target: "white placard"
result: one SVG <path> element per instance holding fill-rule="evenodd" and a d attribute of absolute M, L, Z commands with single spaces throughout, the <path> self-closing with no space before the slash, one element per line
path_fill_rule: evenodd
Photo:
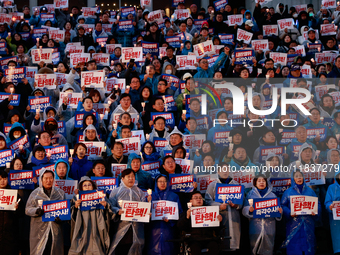
<path fill-rule="evenodd" d="M 55 180 L 55 186 L 61 189 L 65 192 L 66 198 L 67 199 L 73 199 L 74 193 L 74 192 L 77 188 L 77 180 L 65 180 L 57 179 L 59 180 Z"/>
<path fill-rule="evenodd" d="M 105 75 L 103 71 L 88 71 L 84 72 L 81 72 L 81 86 L 84 86 L 92 88 L 103 88 L 104 86 L 104 77 Z"/>
<path fill-rule="evenodd" d="M 196 56 L 200 58 L 204 56 L 205 55 L 211 55 L 215 54 L 215 50 L 213 45 L 212 40 L 208 40 L 208 41 L 194 45 L 194 52 L 196 55 Z"/>
<path fill-rule="evenodd" d="M 105 143 L 103 142 L 83 142 L 86 146 L 87 147 L 87 151 L 86 155 L 87 155 L 89 160 L 101 160 L 102 158 L 102 152 L 105 152 Z"/>
<path fill-rule="evenodd" d="M 63 103 L 63 101 L 66 96 L 67 98 L 67 108 L 70 108 L 77 109 L 79 101 L 81 101 L 83 96 L 83 94 L 82 93 L 78 93 L 60 92 L 59 103 L 59 108 Z"/>
<path fill-rule="evenodd" d="M 110 54 L 102 53 L 96 53 L 92 54 L 92 59 L 95 59 L 96 60 L 96 64 L 100 66 L 110 66 Z"/>
<path fill-rule="evenodd" d="M 228 25 L 231 26 L 237 25 L 240 26 L 243 24 L 243 15 L 241 14 L 237 14 L 235 15 L 228 15 Z"/>
<path fill-rule="evenodd" d="M 55 9 L 59 9 L 68 8 L 69 5 L 68 0 L 54 0 L 54 7 Z"/>
<path fill-rule="evenodd" d="M 334 206 L 332 210 L 333 216 L 333 220 L 340 220 L 340 201 L 333 201 L 333 206 Z"/>
<path fill-rule="evenodd" d="M 177 70 L 182 70 L 191 69 L 196 70 L 197 68 L 196 69 L 195 63 L 197 63 L 197 59 L 195 55 L 176 55 L 176 64 L 180 66 L 179 67 Z"/>
<path fill-rule="evenodd" d="M 46 49 L 33 49 L 31 50 L 32 62 L 34 64 L 38 64 L 42 61 L 47 64 L 52 63 L 52 57 L 53 49 L 48 49 L 44 48 Z"/>
<path fill-rule="evenodd" d="M 307 196 L 301 196 L 297 195 L 295 196 L 290 196 L 290 203 L 291 215 L 297 214 L 298 215 L 311 215 L 313 211 L 316 214 L 318 214 L 318 199 L 317 197 Z"/>
<path fill-rule="evenodd" d="M 180 165 L 182 169 L 182 173 L 185 174 L 192 174 L 193 165 L 193 161 L 188 159 L 175 158 L 175 160 L 176 164 Z M 186 154 L 189 155 L 189 153 Z"/>
<path fill-rule="evenodd" d="M 151 220 L 163 220 L 163 217 L 165 217 L 169 220 L 178 220 L 179 218 L 178 206 L 177 202 L 168 201 L 164 200 L 160 200 L 156 201 L 152 201 L 152 215 Z"/>
<path fill-rule="evenodd" d="M 274 63 L 278 63 L 282 65 L 283 66 L 287 65 L 287 53 L 270 52 L 270 59 L 271 57 L 274 61 Z"/>
<path fill-rule="evenodd" d="M 35 74 L 35 82 L 36 88 L 43 88 L 52 89 L 56 89 L 56 74 Z"/>
<path fill-rule="evenodd" d="M 91 56 L 90 53 L 73 53 L 75 54 L 70 54 L 70 63 L 71 67 L 75 67 L 78 63 L 82 63 L 86 64 L 89 60 L 90 61 Z"/>
<path fill-rule="evenodd" d="M 281 19 L 277 21 L 277 23 L 279 27 L 280 31 L 284 30 L 285 28 L 290 29 L 294 29 L 294 22 L 293 18 L 289 18 L 285 19 Z"/>
<path fill-rule="evenodd" d="M 250 44 L 251 40 L 253 36 L 253 33 L 249 32 L 246 31 L 239 28 L 237 31 L 237 39 L 238 41 L 242 41 L 247 44 Z"/>
<path fill-rule="evenodd" d="M 201 207 L 191 207 L 191 223 L 193 228 L 208 227 L 217 227 L 221 224 L 220 223 L 217 218 L 219 214 L 219 206 L 205 206 Z"/>
<path fill-rule="evenodd" d="M 14 204 L 17 200 L 17 194 L 18 190 L 4 189 L 0 189 L 0 210 L 8 210 L 15 211 Z"/>
<path fill-rule="evenodd" d="M 122 47 L 122 53 L 121 60 L 122 58 L 122 63 L 127 63 L 131 60 L 129 59 L 133 59 L 136 61 L 134 62 L 142 61 L 143 59 L 143 51 L 142 47 Z"/>
<path fill-rule="evenodd" d="M 141 147 L 140 140 L 138 137 L 132 137 L 130 138 L 116 139 L 116 142 L 122 142 L 124 145 L 124 155 L 129 155 L 127 154 L 135 153 L 138 155 L 139 155 Z"/>
<path fill-rule="evenodd" d="M 106 44 L 106 52 L 109 54 L 114 54 L 114 52 L 115 48 L 120 47 L 121 49 L 122 45 L 120 44 Z"/>
<path fill-rule="evenodd" d="M 149 215 L 151 207 L 151 203 L 143 202 L 127 201 L 123 201 L 122 208 L 124 212 L 121 216 L 121 220 L 123 221 L 144 222 L 146 223 L 150 221 L 150 215 Z"/>
<path fill-rule="evenodd" d="M 274 35 L 278 36 L 278 25 L 263 25 L 263 36 L 267 36 Z"/>
<path fill-rule="evenodd" d="M 267 50 L 269 49 L 268 40 L 269 39 L 264 39 L 260 40 L 253 40 L 251 41 L 252 47 L 255 51 L 261 50 L 264 51 L 262 50 Z"/>
<path fill-rule="evenodd" d="M 50 39 L 57 40 L 63 42 L 64 42 L 65 36 L 65 30 L 53 30 L 49 31 L 49 33 Z"/>

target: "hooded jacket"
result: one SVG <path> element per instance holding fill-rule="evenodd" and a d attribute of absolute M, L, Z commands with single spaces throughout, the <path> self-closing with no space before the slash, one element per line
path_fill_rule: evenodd
<path fill-rule="evenodd" d="M 104 255 L 108 252 L 110 245 L 110 238 L 109 234 L 110 226 L 110 220 L 114 218 L 115 214 L 111 211 L 110 201 L 105 197 L 107 204 L 106 209 L 98 209 L 94 210 L 82 211 L 78 209 L 73 205 L 71 209 L 72 210 L 71 225 L 71 246 L 69 252 L 70 255 L 90 254 L 95 254 Z M 80 179 L 79 185 L 86 181 L 92 181 L 89 177 L 85 176 Z M 77 201 L 75 197 L 72 201 L 73 202 Z"/>
<path fill-rule="evenodd" d="M 147 254 L 154 255 L 161 255 L 159 254 L 170 255 L 175 254 L 175 247 L 172 243 L 167 241 L 175 238 L 175 232 L 174 228 L 177 221 L 171 220 L 169 222 L 159 221 L 150 221 L 150 233 L 152 237 L 149 240 L 148 246 L 148 250 Z M 157 182 L 160 177 L 164 177 L 168 179 L 165 175 L 158 175 L 155 179 L 155 189 L 152 195 L 152 201 L 159 201 L 164 200 L 169 201 L 176 202 L 178 206 L 178 210 L 179 214 L 182 212 L 181 204 L 178 195 L 170 190 L 170 186 L 168 184 L 166 188 L 167 189 L 160 191 L 157 185 Z"/>
<path fill-rule="evenodd" d="M 55 166 L 54 167 L 56 176 L 55 177 L 56 180 L 60 180 L 60 176 L 59 178 L 57 171 L 57 167 L 59 163 L 63 163 L 66 164 L 67 168 L 66 179 L 64 180 L 73 180 L 73 179 L 69 177 L 70 168 L 69 163 L 62 159 L 59 159 L 55 164 Z"/>
<path fill-rule="evenodd" d="M 222 220 L 221 225 L 226 227 L 225 232 L 225 236 L 231 236 L 230 243 L 230 247 L 225 247 L 230 249 L 235 250 L 240 248 L 241 225 L 240 213 L 239 211 L 243 205 L 239 205 L 238 207 L 234 208 L 227 204 L 227 209 L 219 212 L 222 216 Z M 215 202 L 216 188 L 216 183 L 222 183 L 220 179 L 218 178 L 208 185 L 205 195 L 205 201 L 208 206 L 219 206 L 223 203 Z M 230 180 L 227 184 L 239 184 L 235 181 L 231 177 Z"/>
<path fill-rule="evenodd" d="M 275 220 L 281 220 L 282 216 L 278 218 L 253 218 L 253 213 L 249 212 L 250 205 L 249 204 L 249 199 L 265 198 L 267 199 L 276 198 L 276 195 L 272 191 L 272 186 L 267 182 L 267 191 L 262 197 L 257 187 L 253 186 L 252 190 L 248 193 L 245 202 L 242 212 L 244 216 L 250 219 L 249 227 L 249 231 L 250 243 L 252 250 L 252 254 L 258 254 L 269 255 L 273 254 L 276 228 L 276 224 Z"/>
<path fill-rule="evenodd" d="M 333 217 L 333 211 L 331 211 L 329 207 L 332 205 L 333 201 L 340 201 L 340 186 L 338 181 L 339 179 L 339 172 L 335 172 L 334 175 L 334 182 L 333 184 L 329 186 L 325 199 L 325 206 L 327 211 L 328 211 L 330 223 L 331 237 L 332 237 L 333 251 L 335 254 L 340 252 L 340 223 L 338 220 L 334 220 Z"/>
<path fill-rule="evenodd" d="M 144 246 L 144 223 L 129 221 L 121 221 L 120 216 L 117 214 L 120 208 L 118 201 L 120 200 L 131 201 L 145 202 L 145 196 L 142 190 L 137 187 L 137 182 L 130 188 L 125 185 L 124 182 L 121 182 L 119 187 L 113 190 L 110 195 L 110 201 L 112 206 L 112 210 L 116 215 L 115 220 L 116 224 L 113 237 L 111 241 L 110 249 L 108 254 L 114 254 L 115 250 L 122 239 L 128 231 L 130 227 L 132 227 L 133 233 L 133 241 L 132 245 L 129 250 L 128 255 L 141 254 Z"/>
<path fill-rule="evenodd" d="M 315 248 L 316 241 L 314 231 L 315 225 L 318 215 L 313 216 L 311 215 L 300 215 L 295 217 L 291 217 L 290 197 L 297 195 L 311 196 L 316 197 L 316 195 L 314 191 L 306 185 L 305 181 L 303 182 L 302 193 L 299 189 L 293 178 L 294 174 L 294 170 L 291 174 L 291 187 L 285 191 L 283 195 L 281 200 L 281 204 L 283 211 L 284 216 L 286 219 L 286 239 L 282 247 L 287 247 L 287 253 L 289 254 L 300 253 L 304 252 L 304 254 L 309 255 L 315 254 L 316 246 Z M 321 212 L 321 205 L 319 200 L 318 205 L 318 212 Z"/>
<path fill-rule="evenodd" d="M 88 171 L 90 171 L 93 165 L 93 162 L 89 161 L 87 156 L 86 155 L 83 159 L 79 159 L 77 155 L 75 154 L 74 154 L 72 163 L 69 175 L 72 179 L 80 181 L 81 178 L 86 175 Z"/>
<path fill-rule="evenodd" d="M 43 170 L 39 177 L 39 187 L 34 190 L 29 197 L 27 202 L 25 211 L 27 215 L 31 217 L 30 238 L 30 254 L 42 255 L 49 237 L 49 233 L 52 232 L 52 238 L 51 255 L 59 255 L 64 253 L 64 245 L 63 238 L 62 229 L 60 225 L 52 221 L 48 222 L 43 222 L 42 217 L 37 215 L 37 209 L 39 208 L 38 201 L 41 200 L 45 201 L 62 200 L 66 199 L 64 191 L 56 187 L 55 186 L 55 175 L 53 171 L 47 170 Z M 47 172 L 53 173 L 53 183 L 51 192 L 50 197 L 46 194 L 42 185 L 42 176 Z"/>

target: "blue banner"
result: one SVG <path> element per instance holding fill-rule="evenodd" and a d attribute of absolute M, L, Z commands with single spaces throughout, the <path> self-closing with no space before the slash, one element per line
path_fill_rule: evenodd
<path fill-rule="evenodd" d="M 324 118 L 323 123 L 323 125 L 327 126 L 328 128 L 332 128 L 335 123 L 334 119 L 332 118 Z"/>
<path fill-rule="evenodd" d="M 16 84 L 21 82 L 23 78 L 26 78 L 26 68 L 24 67 L 20 67 L 16 68 L 8 68 L 4 69 L 5 71 L 6 81 L 10 81 Z"/>
<path fill-rule="evenodd" d="M 165 146 L 166 147 L 168 145 L 168 141 L 164 138 L 154 137 L 152 142 L 153 142 L 156 148 L 156 151 L 159 152 L 163 150 Z"/>
<path fill-rule="evenodd" d="M 71 220 L 70 200 L 55 200 L 53 201 L 43 201 L 43 207 L 44 213 L 42 216 L 42 221 L 45 222 L 54 221 L 58 216 L 60 220 L 65 221 Z"/>
<path fill-rule="evenodd" d="M 45 34 L 47 34 L 47 29 L 45 28 L 34 28 L 33 30 L 33 34 L 32 36 L 34 39 L 39 38 L 39 39 Z"/>
<path fill-rule="evenodd" d="M 40 109 L 40 112 L 42 112 L 49 106 L 51 106 L 51 97 L 49 96 L 37 96 L 39 97 L 33 96 L 29 96 L 29 100 L 30 112 L 36 112 L 36 109 Z"/>
<path fill-rule="evenodd" d="M 16 56 L 10 56 L 12 57 L 8 57 L 0 58 L 0 66 L 2 70 L 6 69 L 7 67 L 8 62 L 12 60 L 16 62 L 18 62 L 18 57 Z"/>
<path fill-rule="evenodd" d="M 55 163 L 50 163 L 52 164 L 45 164 L 33 167 L 34 173 L 37 178 L 40 174 L 40 171 L 43 170 L 50 170 L 54 172 L 55 172 L 54 165 L 55 167 Z"/>
<path fill-rule="evenodd" d="M 121 17 L 123 18 L 127 18 L 127 17 L 129 14 L 133 14 L 134 18 L 136 15 L 135 8 L 133 7 L 121 7 Z"/>
<path fill-rule="evenodd" d="M 55 162 L 59 160 L 60 159 L 64 159 L 67 163 L 68 161 L 69 156 L 68 153 L 68 146 L 66 145 L 62 145 L 58 146 L 48 146 L 44 147 L 46 151 L 46 155 L 50 154 L 50 158 L 49 162 Z"/>
<path fill-rule="evenodd" d="M 23 150 L 27 150 L 25 149 L 31 150 L 30 142 L 28 136 L 26 135 L 12 141 L 7 144 L 8 147 L 16 153 L 14 154 L 20 155 L 20 148 L 21 144 L 23 146 Z"/>
<path fill-rule="evenodd" d="M 90 190 L 88 191 L 79 191 L 79 198 L 82 200 L 80 208 L 81 211 L 95 210 L 98 209 L 104 209 L 104 205 L 100 204 L 101 201 L 105 200 L 105 192 L 102 190 Z"/>
<path fill-rule="evenodd" d="M 28 32 L 19 32 L 19 34 L 23 37 L 21 38 L 25 41 L 30 37 L 30 33 Z"/>
<path fill-rule="evenodd" d="M 169 127 L 174 128 L 175 124 L 174 116 L 173 113 L 161 113 L 151 112 L 151 120 L 153 121 L 156 117 L 160 116 L 165 118 L 166 122 L 166 126 L 171 126 Z"/>
<path fill-rule="evenodd" d="M 160 174 L 159 169 L 161 165 L 161 162 L 159 161 L 144 161 L 141 166 L 142 170 L 147 172 L 151 174 L 152 178 L 154 178 L 158 175 Z"/>
<path fill-rule="evenodd" d="M 168 74 L 162 74 L 161 77 L 161 79 L 165 79 L 171 87 L 174 86 L 176 85 L 174 84 L 178 84 L 178 87 L 181 81 L 177 76 Z"/>
<path fill-rule="evenodd" d="M 53 51 L 55 52 L 52 53 L 52 61 L 53 65 L 58 65 L 58 64 L 60 61 L 60 52 Z"/>
<path fill-rule="evenodd" d="M 172 0 L 172 7 L 177 7 L 179 3 L 183 3 L 186 1 L 182 0 Z"/>
<path fill-rule="evenodd" d="M 272 190 L 272 191 L 276 196 L 281 197 L 285 191 L 289 188 L 290 188 L 291 184 L 291 178 L 270 178 L 270 181 L 273 189 Z"/>
<path fill-rule="evenodd" d="M 159 53 L 159 44 L 157 43 L 155 43 L 143 41 L 140 43 L 142 43 L 143 53 L 144 54 L 150 53 L 152 56 L 157 55 L 158 57 Z"/>
<path fill-rule="evenodd" d="M 320 137 L 320 141 L 323 142 L 326 138 L 326 128 L 318 127 L 314 128 L 306 128 L 307 130 L 307 139 L 312 139 L 316 138 L 316 137 L 318 133 Z"/>
<path fill-rule="evenodd" d="M 9 185 L 10 185 L 12 189 L 28 189 L 32 190 L 35 188 L 34 185 L 32 178 L 35 177 L 34 172 L 33 170 L 10 170 L 9 175 Z"/>
<path fill-rule="evenodd" d="M 283 131 L 281 133 L 281 139 L 280 144 L 285 145 L 287 145 L 292 142 L 293 139 L 296 138 L 296 135 L 294 130 L 283 129 Z"/>
<path fill-rule="evenodd" d="M 133 31 L 133 20 L 119 20 L 118 27 L 118 31 L 122 31 L 127 32 Z"/>
<path fill-rule="evenodd" d="M 216 12 L 217 11 L 221 11 L 220 10 L 225 8 L 225 7 L 228 3 L 228 1 L 226 0 L 218 0 L 213 2 L 215 7 Z"/>
<path fill-rule="evenodd" d="M 0 150 L 0 167 L 5 167 L 6 165 L 6 163 L 10 163 L 14 158 L 15 153 L 14 152 L 13 150 L 7 149 L 5 150 Z"/>
<path fill-rule="evenodd" d="M 194 180 L 195 182 L 194 175 L 186 174 L 169 174 L 170 184 L 170 190 L 174 192 L 180 192 L 189 193 L 193 191 L 194 189 L 193 184 Z"/>
<path fill-rule="evenodd" d="M 177 110 L 177 106 L 174 104 L 176 104 L 174 99 L 173 96 L 169 95 L 165 96 L 165 111 L 168 112 L 176 112 Z"/>
<path fill-rule="evenodd" d="M 96 183 L 98 191 L 99 190 L 103 190 L 105 193 L 110 194 L 114 189 L 118 187 L 118 182 L 117 178 L 107 177 L 91 177 L 91 181 L 92 180 Z"/>
<path fill-rule="evenodd" d="M 5 42 L 0 42 L 0 53 L 6 53 L 7 43 Z"/>
<path fill-rule="evenodd" d="M 300 56 L 300 54 L 288 54 L 287 57 L 287 66 L 291 66 L 291 65 L 294 61 L 294 59 L 298 56 Z"/>
<path fill-rule="evenodd" d="M 13 97 L 14 98 L 10 101 L 9 105 L 15 106 L 19 106 L 20 102 L 20 94 L 13 94 L 12 93 Z M 4 101 L 6 99 L 11 95 L 10 93 L 8 93 L 0 92 L 0 102 Z"/>
<path fill-rule="evenodd" d="M 264 162 L 265 164 L 265 160 L 269 154 L 270 153 L 275 153 L 273 154 L 282 156 L 283 153 L 285 153 L 284 148 L 283 146 L 260 146 L 260 153 L 259 162 L 263 164 Z"/>
<path fill-rule="evenodd" d="M 216 130 L 213 135 L 213 143 L 220 148 L 223 147 L 227 147 L 229 144 L 229 140 L 228 140 L 230 132 L 230 130 L 222 129 L 218 129 L 220 130 Z"/>
<path fill-rule="evenodd" d="M 170 46 L 174 47 L 175 48 L 180 48 L 181 46 L 181 41 L 180 37 L 176 36 L 165 36 L 166 43 L 167 42 L 168 42 Z"/>
<path fill-rule="evenodd" d="M 279 210 L 278 210 L 280 206 L 280 202 L 279 198 L 255 198 L 257 199 L 253 199 L 254 206 L 253 218 L 266 218 L 281 217 Z"/>
<path fill-rule="evenodd" d="M 242 185 L 229 184 L 225 184 L 217 183 L 216 185 L 215 198 L 215 202 L 218 202 L 223 203 L 223 196 L 224 194 L 226 199 L 225 203 L 228 203 L 228 201 L 231 201 L 232 203 L 241 205 L 243 204 L 244 194 L 244 186 Z"/>
<path fill-rule="evenodd" d="M 234 41 L 234 35 L 232 34 L 218 34 L 219 39 L 220 37 L 221 43 L 222 44 L 232 44 Z"/>
<path fill-rule="evenodd" d="M 55 18 L 54 14 L 40 13 L 40 22 L 43 22 L 44 23 L 49 20 L 53 22 Z"/>
<path fill-rule="evenodd" d="M 253 58 L 255 55 L 254 56 L 254 51 L 252 49 L 246 50 L 238 50 L 238 49 L 234 51 L 235 57 L 236 60 L 234 64 L 243 64 L 252 65 L 253 63 Z"/>

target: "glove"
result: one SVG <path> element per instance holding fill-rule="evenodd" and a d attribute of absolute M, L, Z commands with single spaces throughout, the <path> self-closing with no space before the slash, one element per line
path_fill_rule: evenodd
<path fill-rule="evenodd" d="M 44 210 L 42 208 L 38 208 L 36 211 L 37 216 L 39 216 L 39 217 L 43 215 L 44 214 Z"/>
<path fill-rule="evenodd" d="M 60 224 L 62 223 L 62 219 L 61 221 L 59 217 L 56 217 L 54 221 L 55 223 Z"/>

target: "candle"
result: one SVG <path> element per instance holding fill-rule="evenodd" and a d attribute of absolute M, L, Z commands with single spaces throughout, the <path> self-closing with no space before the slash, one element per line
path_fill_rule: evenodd
<path fill-rule="evenodd" d="M 121 208 L 123 204 L 123 200 L 118 200 L 118 204 Z"/>
<path fill-rule="evenodd" d="M 100 119 L 103 120 L 104 116 L 104 114 L 98 114 L 100 115 Z"/>
<path fill-rule="evenodd" d="M 253 206 L 253 199 L 248 199 L 249 205 L 252 206 Z"/>
<path fill-rule="evenodd" d="M 39 44 L 39 38 L 36 38 L 36 39 Z"/>
<path fill-rule="evenodd" d="M 6 162 L 6 168 L 8 168 L 9 170 L 10 166 L 10 162 Z"/>
<path fill-rule="evenodd" d="M 70 13 L 70 17 L 74 16 L 73 15 L 73 13 Z"/>
<path fill-rule="evenodd" d="M 54 68 L 54 72 L 57 72 L 57 68 Z"/>
<path fill-rule="evenodd" d="M 141 106 L 143 107 L 143 110 L 145 106 L 145 102 L 141 102 Z"/>
<path fill-rule="evenodd" d="M 229 151 L 233 150 L 233 148 L 234 144 L 232 143 L 230 143 L 229 146 Z"/>
<path fill-rule="evenodd" d="M 74 149 L 70 149 L 69 151 L 70 151 L 71 158 L 74 152 Z"/>
<path fill-rule="evenodd" d="M 23 145 L 19 145 L 19 150 L 22 151 L 23 149 Z"/>
<path fill-rule="evenodd" d="M 225 195 L 221 195 L 221 198 L 223 202 L 223 204 L 226 202 L 227 196 Z"/>
<path fill-rule="evenodd" d="M 15 21 L 16 19 L 16 17 L 12 17 L 12 20 Z"/>
<path fill-rule="evenodd" d="M 12 86 L 10 89 L 10 93 L 13 94 L 14 92 L 14 88 Z"/>
<path fill-rule="evenodd" d="M 189 203 L 188 201 L 187 206 L 189 210 L 192 206 L 192 203 L 190 202 Z"/>
<path fill-rule="evenodd" d="M 47 158 L 50 158 L 52 156 L 50 155 L 52 154 L 48 153 L 46 154 Z"/>
<path fill-rule="evenodd" d="M 182 110 L 184 115 L 186 115 L 187 110 Z"/>
<path fill-rule="evenodd" d="M 336 134 L 336 137 L 339 142 L 340 136 L 340 134 Z"/>
<path fill-rule="evenodd" d="M 118 90 L 118 85 L 114 85 L 115 90 Z"/>
<path fill-rule="evenodd" d="M 43 200 L 38 200 L 38 205 L 41 209 L 42 208 Z"/>
<path fill-rule="evenodd" d="M 152 190 L 150 189 L 147 190 L 148 195 L 152 195 Z"/>
<path fill-rule="evenodd" d="M 300 168 L 300 166 L 301 162 L 300 161 L 296 161 L 296 168 Z"/>
<path fill-rule="evenodd" d="M 317 150 L 315 151 L 316 157 L 319 157 L 320 153 L 320 150 Z"/>
<path fill-rule="evenodd" d="M 183 95 L 184 101 L 186 98 L 186 93 L 184 93 Z"/>
<path fill-rule="evenodd" d="M 40 114 L 40 108 L 36 108 L 36 114 Z"/>
<path fill-rule="evenodd" d="M 324 117 L 320 117 L 321 122 L 323 123 L 324 119 Z"/>
<path fill-rule="evenodd" d="M 77 200 L 79 200 L 79 194 L 77 194 L 76 197 Z"/>
<path fill-rule="evenodd" d="M 111 66 L 115 65 L 114 64 L 114 61 L 112 59 L 111 61 Z"/>
<path fill-rule="evenodd" d="M 117 129 L 117 124 L 113 124 L 114 131 L 115 130 Z"/>
<path fill-rule="evenodd" d="M 104 43 L 103 44 L 102 42 L 101 47 L 104 47 Z"/>
<path fill-rule="evenodd" d="M 32 31 L 34 28 L 34 26 L 32 25 L 30 27 Z"/>
<path fill-rule="evenodd" d="M 146 134 L 146 140 L 149 140 L 150 136 L 150 134 Z"/>
<path fill-rule="evenodd" d="M 127 85 L 126 88 L 128 91 L 130 89 L 130 85 Z"/>
<path fill-rule="evenodd" d="M 229 143 L 232 143 L 232 138 L 233 140 L 232 136 L 229 136 L 228 139 Z"/>

